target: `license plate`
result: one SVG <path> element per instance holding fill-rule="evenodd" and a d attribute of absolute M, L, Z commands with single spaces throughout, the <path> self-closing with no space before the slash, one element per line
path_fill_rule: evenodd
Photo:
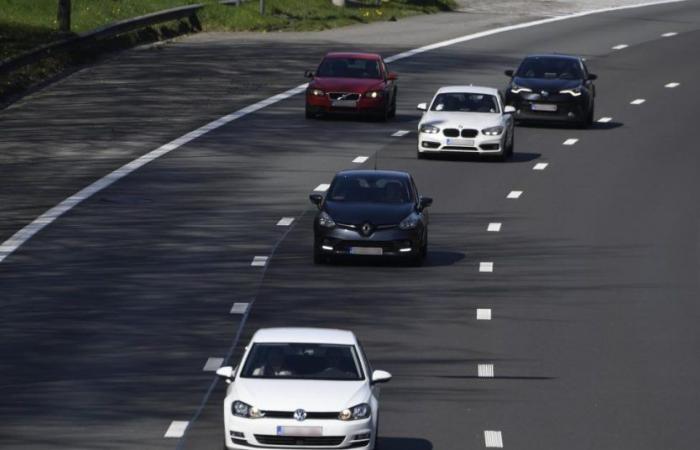
<path fill-rule="evenodd" d="M 446 142 L 447 145 L 453 145 L 469 147 L 473 147 L 474 145 L 474 140 L 472 139 L 447 139 Z"/>
<path fill-rule="evenodd" d="M 555 104 L 532 104 L 531 106 L 532 110 L 537 111 L 542 111 L 553 112 L 557 111 L 557 105 Z"/>
<path fill-rule="evenodd" d="M 322 427 L 304 426 L 277 426 L 277 436 L 323 436 Z"/>
<path fill-rule="evenodd" d="M 382 255 L 384 250 L 380 247 L 350 247 L 350 254 L 357 255 Z"/>
<path fill-rule="evenodd" d="M 358 105 L 356 100 L 336 100 L 332 102 L 332 106 L 334 107 L 341 108 L 354 108 Z"/>

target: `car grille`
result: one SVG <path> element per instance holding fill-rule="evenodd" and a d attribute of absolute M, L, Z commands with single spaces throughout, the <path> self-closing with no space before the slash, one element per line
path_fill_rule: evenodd
<path fill-rule="evenodd" d="M 464 138 L 475 138 L 478 134 L 478 130 L 474 129 L 466 129 L 460 130 L 453 128 L 447 128 L 443 130 L 443 134 L 448 137 L 459 137 L 460 135 Z"/>
<path fill-rule="evenodd" d="M 459 130 L 457 129 L 452 128 L 448 128 L 443 130 L 443 134 L 448 137 L 458 137 L 459 135 Z"/>
<path fill-rule="evenodd" d="M 343 97 L 342 99 L 351 101 L 355 100 L 359 100 L 359 94 L 355 93 L 330 92 L 328 95 L 331 100 L 337 100 Z"/>
<path fill-rule="evenodd" d="M 478 130 L 472 129 L 463 129 L 461 132 L 461 136 L 464 138 L 473 138 L 477 136 L 478 134 Z"/>
<path fill-rule="evenodd" d="M 338 419 L 339 412 L 307 412 L 306 419 Z M 290 419 L 294 418 L 294 412 L 290 411 L 264 411 L 265 417 L 268 418 L 278 418 L 282 419 L 286 418 Z"/>
<path fill-rule="evenodd" d="M 338 446 L 344 441 L 345 437 L 343 436 L 288 436 L 266 435 L 260 435 L 256 434 L 255 437 L 260 444 L 267 445 L 294 446 Z"/>

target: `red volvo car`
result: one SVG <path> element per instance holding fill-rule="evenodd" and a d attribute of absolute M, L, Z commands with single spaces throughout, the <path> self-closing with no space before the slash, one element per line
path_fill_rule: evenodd
<path fill-rule="evenodd" d="M 353 113 L 370 115 L 380 120 L 386 120 L 394 116 L 396 112 L 397 85 L 396 87 L 397 74 L 388 71 L 385 63 L 380 55 L 369 53 L 332 52 L 326 55 L 315 72 L 307 71 L 306 76 L 311 78 L 306 93 L 306 118 L 312 118 L 331 113 Z"/>

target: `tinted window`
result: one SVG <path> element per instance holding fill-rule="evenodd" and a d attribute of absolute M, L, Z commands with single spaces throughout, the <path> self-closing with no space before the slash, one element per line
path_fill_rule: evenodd
<path fill-rule="evenodd" d="M 500 112 L 497 100 L 495 96 L 486 94 L 464 93 L 442 93 L 436 97 L 430 109 L 433 111 L 458 112 L 456 111 L 467 112 L 498 113 Z"/>
<path fill-rule="evenodd" d="M 319 66 L 316 76 L 323 77 L 361 78 L 378 79 L 382 77 L 378 60 L 349 58 L 325 58 Z"/>
<path fill-rule="evenodd" d="M 410 203 L 414 201 L 409 181 L 406 177 L 395 177 L 383 175 L 338 175 L 333 181 L 329 189 L 327 200 L 335 202 L 369 202 L 374 203 L 397 204 Z"/>
<path fill-rule="evenodd" d="M 521 64 L 517 72 L 516 76 L 523 78 L 568 79 L 582 79 L 583 76 L 580 64 L 577 60 L 568 58 L 543 57 L 531 58 L 526 58 Z"/>
<path fill-rule="evenodd" d="M 247 378 L 298 379 L 334 380 L 360 380 L 364 379 L 362 370 L 354 347 L 345 345 L 307 344 L 283 344 L 272 343 L 268 344 L 254 344 L 245 363 L 241 376 Z"/>

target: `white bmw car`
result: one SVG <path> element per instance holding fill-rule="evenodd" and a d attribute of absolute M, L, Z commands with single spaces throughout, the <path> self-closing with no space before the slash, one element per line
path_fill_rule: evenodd
<path fill-rule="evenodd" d="M 319 449 L 333 448 L 374 449 L 377 437 L 379 384 L 391 380 L 391 373 L 379 370 L 372 370 L 353 332 L 333 329 L 299 328 L 270 328 L 257 331 L 246 348 L 240 367 L 221 367 L 216 373 L 229 383 L 224 403 L 225 449 L 275 448 L 292 449 L 312 448 Z"/>
<path fill-rule="evenodd" d="M 417 108 L 424 112 L 418 127 L 418 158 L 431 153 L 471 153 L 498 156 L 502 161 L 512 155 L 514 146 L 514 107 L 505 106 L 501 95 L 497 89 L 485 87 L 469 86 L 452 86 L 439 89 L 429 105 L 425 103 L 419 104 Z"/>

